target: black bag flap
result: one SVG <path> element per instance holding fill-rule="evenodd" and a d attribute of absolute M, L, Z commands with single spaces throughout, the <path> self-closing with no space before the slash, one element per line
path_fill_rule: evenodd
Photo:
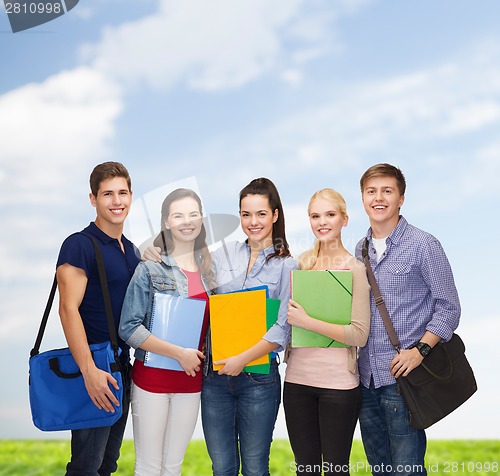
<path fill-rule="evenodd" d="M 458 362 L 464 356 L 465 346 L 462 340 L 457 334 L 454 333 L 450 341 L 443 343 L 438 343 L 433 349 L 429 356 L 425 358 L 421 365 L 414 369 L 407 377 L 410 383 L 413 385 L 419 386 L 431 380 L 436 378 L 445 380 L 451 377 L 453 373 L 454 364 Z"/>

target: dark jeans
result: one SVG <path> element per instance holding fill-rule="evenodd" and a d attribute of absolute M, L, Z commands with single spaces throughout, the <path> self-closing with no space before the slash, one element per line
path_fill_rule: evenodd
<path fill-rule="evenodd" d="M 362 406 L 360 416 L 360 426 L 363 443 L 368 462 L 371 467 L 371 471 L 374 476 L 397 476 L 423 475 L 427 474 L 424 464 L 424 460 L 426 449 L 426 436 L 424 430 L 418 430 L 412 427 L 409 421 L 407 408 L 396 384 L 375 388 L 372 383 L 369 389 L 362 386 Z"/>
<path fill-rule="evenodd" d="M 269 476 L 269 459 L 272 437 L 281 397 L 281 384 L 277 361 L 273 359 L 269 375 L 243 372 L 237 376 L 219 375 L 212 370 L 204 377 L 201 398 L 201 411 L 203 428 L 208 451 L 212 462 L 213 476 L 235 476 L 239 474 L 241 459 L 241 473 L 245 476 Z"/>
<path fill-rule="evenodd" d="M 349 390 L 338 390 L 313 387 L 285 382 L 284 387 L 283 399 L 286 421 L 290 442 L 295 458 L 296 475 L 345 474 L 349 474 L 349 461 L 353 437 L 360 409 L 361 399 L 361 392 L 360 387 Z"/>
<path fill-rule="evenodd" d="M 116 471 L 118 466 L 117 462 L 120 455 L 120 449 L 129 411 L 130 402 L 131 372 L 131 367 L 127 366 L 127 370 L 123 372 L 124 394 L 122 405 L 123 409 L 122 417 L 112 426 L 79 430 L 72 430 L 71 447 L 71 460 L 66 467 L 66 476 L 107 476 Z"/>

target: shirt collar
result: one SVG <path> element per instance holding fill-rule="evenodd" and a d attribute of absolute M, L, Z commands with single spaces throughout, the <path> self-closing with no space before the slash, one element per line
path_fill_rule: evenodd
<path fill-rule="evenodd" d="M 167 265 L 167 266 L 180 268 L 173 256 L 169 254 L 165 255 L 166 254 L 162 254 L 161 257 L 163 263 Z"/>
<path fill-rule="evenodd" d="M 392 243 L 398 243 L 401 239 L 408 225 L 408 223 L 404 217 L 401 214 L 397 225 L 391 233 L 388 238 Z M 373 239 L 371 226 L 366 235 L 369 240 Z"/>
<path fill-rule="evenodd" d="M 91 222 L 88 228 L 87 229 L 90 233 L 98 238 L 105 245 L 117 240 L 116 239 L 111 237 L 101 230 L 95 223 L 96 222 Z"/>
<path fill-rule="evenodd" d="M 274 245 L 275 244 L 271 244 L 270 246 L 264 249 L 259 251 L 259 254 L 262 253 L 264 254 L 264 257 L 266 257 L 275 252 Z M 248 240 L 245 241 L 245 243 L 248 251 L 250 254 L 250 247 L 248 243 Z"/>

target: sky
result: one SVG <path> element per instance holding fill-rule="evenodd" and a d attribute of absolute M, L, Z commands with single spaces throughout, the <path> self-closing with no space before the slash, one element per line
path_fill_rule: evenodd
<path fill-rule="evenodd" d="M 253 178 L 267 176 L 276 183 L 284 205 L 288 241 L 295 256 L 313 243 L 307 216 L 307 201 L 316 190 L 326 187 L 337 189 L 347 200 L 350 221 L 342 236 L 350 252 L 369 225 L 360 200 L 359 178 L 373 163 L 388 162 L 401 167 L 408 182 L 403 214 L 410 223 L 435 235 L 443 245 L 452 266 L 463 309 L 459 330 L 480 388 L 470 401 L 427 432 L 429 438 L 500 438 L 500 416 L 492 410 L 498 399 L 497 343 L 500 332 L 500 309 L 494 293 L 500 261 L 498 251 L 499 218 L 493 207 L 500 169 L 500 3 L 495 0 L 421 0 L 417 2 L 386 0 L 84 0 L 58 19 L 23 32 L 13 33 L 2 4 L 0 10 L 0 218 L 2 225 L 0 248 L 0 438 L 62 438 L 66 433 L 42 433 L 32 426 L 28 398 L 28 359 L 50 288 L 59 247 L 66 236 L 83 228 L 96 217 L 88 198 L 88 177 L 95 164 L 110 160 L 123 162 L 131 173 L 135 204 L 125 233 L 139 246 L 151 233 L 143 212 L 147 209 L 153 231 L 158 229 L 161 199 L 172 188 L 186 184 L 199 191 L 207 214 L 238 214 L 238 192 Z M 57 314 L 53 311 L 41 350 L 65 346 Z M 280 413 L 274 437 L 286 438 L 284 419 Z M 242 239 L 238 229 L 226 239 Z M 203 437 L 198 426 L 195 437 Z"/>

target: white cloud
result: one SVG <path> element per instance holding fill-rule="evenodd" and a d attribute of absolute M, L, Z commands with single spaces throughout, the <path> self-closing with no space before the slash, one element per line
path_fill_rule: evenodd
<path fill-rule="evenodd" d="M 487 56 L 482 45 L 450 63 L 401 76 L 348 85 L 337 91 L 333 99 L 325 93 L 325 101 L 302 110 L 271 125 L 250 140 L 248 157 L 259 157 L 266 163 L 292 162 L 299 166 L 287 168 L 290 180 L 299 180 L 305 166 L 310 166 L 317 170 L 334 170 L 338 172 L 346 168 L 361 168 L 363 164 L 378 159 L 401 162 L 416 160 L 439 165 L 451 183 L 467 178 L 478 185 L 487 178 L 488 183 L 499 174 L 491 173 L 500 166 L 500 148 L 488 133 L 488 128 L 500 124 L 500 41 L 496 48 L 490 45 Z M 455 142 L 463 138 L 464 134 L 468 134 L 467 148 L 455 148 Z M 244 147 L 238 140 L 239 156 L 245 156 Z M 455 193 L 453 206 L 458 207 L 461 203 Z M 395 151 L 401 151 L 403 156 L 395 156 Z M 445 155 L 436 152 L 444 147 Z M 416 151 L 424 151 L 424 155 L 416 155 Z M 260 154 L 253 153 L 258 146 Z M 490 192 L 494 194 L 494 187 L 490 187 Z"/>
<path fill-rule="evenodd" d="M 239 86 L 258 76 L 273 66 L 274 61 L 280 52 L 280 42 L 277 30 L 292 18 L 300 4 L 300 0 L 282 1 L 272 5 L 264 1 L 239 1 L 221 0 L 213 2 L 202 2 L 188 0 L 181 2 L 162 1 L 157 14 L 104 31 L 102 42 L 97 45 L 87 47 L 87 53 L 97 68 L 126 82 L 145 81 L 155 87 L 168 87 L 181 80 L 186 81 L 191 87 L 208 90 Z"/>
<path fill-rule="evenodd" d="M 333 24 L 341 13 L 350 13 L 363 6 L 368 2 L 358 2 L 354 5 L 344 2 L 289 0 L 276 0 L 272 2 L 265 0 L 215 0 L 210 2 L 195 0 L 185 0 L 181 2 L 161 0 L 157 13 L 117 27 L 106 29 L 100 43 L 83 47 L 82 55 L 98 69 L 128 84 L 144 81 L 154 88 L 169 88 L 180 82 L 185 82 L 192 88 L 210 91 L 239 87 L 265 74 L 290 70 L 333 49 Z M 295 72 L 293 83 L 298 80 Z"/>
<path fill-rule="evenodd" d="M 296 69 L 288 69 L 282 72 L 281 78 L 284 82 L 288 84 L 292 87 L 297 87 L 301 85 L 303 78 L 302 72 L 300 70 Z"/>
<path fill-rule="evenodd" d="M 25 85 L 0 96 L 0 129 L 2 133 L 0 144 L 0 197 L 3 230 L 9 230 L 3 236 L 0 248 L 2 294 L 9 291 L 5 284 L 20 280 L 20 270 L 30 269 L 30 279 L 47 278 L 54 268 L 56 249 L 68 231 L 71 220 L 92 211 L 88 201 L 88 175 L 91 167 L 105 158 L 107 142 L 114 136 L 114 123 L 122 108 L 122 101 L 119 88 L 101 74 L 88 68 L 78 68 L 51 76 L 41 83 Z M 44 252 L 50 250 L 49 261 Z"/>
<path fill-rule="evenodd" d="M 106 141 L 112 137 L 114 130 L 114 121 L 123 107 L 118 87 L 98 72 L 83 67 L 74 70 L 61 72 L 38 84 L 28 84 L 0 96 L 0 128 L 2 135 L 0 146 L 0 175 L 7 178 L 0 192 L 3 204 L 44 199 L 48 200 L 47 189 L 59 197 L 75 185 L 70 182 L 76 170 L 105 156 L 106 152 Z"/>
<path fill-rule="evenodd" d="M 456 134 L 462 132 L 472 131 L 488 125 L 491 123 L 496 122 L 500 119 L 500 102 L 490 100 L 482 101 L 477 101 L 473 100 L 466 104 L 458 106 L 449 111 L 448 123 L 441 129 L 444 134 Z"/>

